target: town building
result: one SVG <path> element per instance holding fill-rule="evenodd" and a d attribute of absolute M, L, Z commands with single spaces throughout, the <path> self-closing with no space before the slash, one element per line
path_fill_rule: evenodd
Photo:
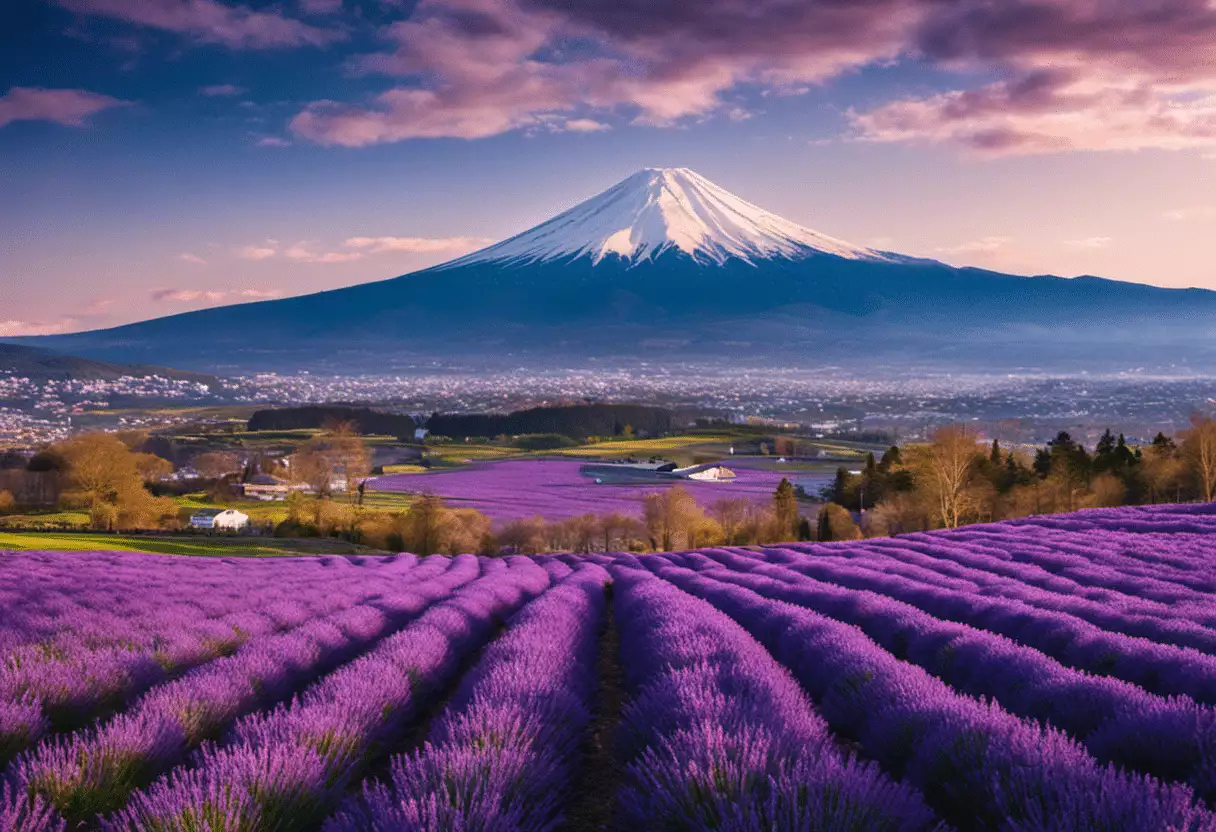
<path fill-rule="evenodd" d="M 225 531 L 238 531 L 249 526 L 249 516 L 234 509 L 215 509 L 201 509 L 192 515 L 189 522 L 191 528 L 220 530 Z"/>

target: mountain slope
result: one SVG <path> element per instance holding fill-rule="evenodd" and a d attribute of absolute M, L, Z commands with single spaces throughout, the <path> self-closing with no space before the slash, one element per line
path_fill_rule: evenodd
<path fill-rule="evenodd" d="M 215 384 L 219 382 L 214 376 L 150 365 L 122 365 L 48 351 L 44 349 L 14 344 L 0 343 L 0 373 L 38 380 L 100 380 L 113 381 L 125 376 L 138 378 L 156 375 L 165 378 Z"/>
<path fill-rule="evenodd" d="M 305 296 L 198 311 L 100 331 L 23 341 L 114 360 L 170 361 L 183 367 L 276 369 L 301 366 L 364 371 L 385 370 L 424 360 L 457 357 L 467 364 L 556 363 L 587 357 L 666 359 L 713 358 L 753 364 L 774 361 L 928 360 L 1001 365 L 1173 361 L 1180 355 L 1216 364 L 1216 293 L 1203 290 L 1173 290 L 1096 278 L 1018 277 L 867 249 L 804 228 L 739 199 L 687 169 L 648 169 L 526 232 L 457 260 L 401 277 Z"/>

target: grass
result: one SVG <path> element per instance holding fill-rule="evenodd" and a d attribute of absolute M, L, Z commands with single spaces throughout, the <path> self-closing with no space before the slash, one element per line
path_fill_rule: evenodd
<path fill-rule="evenodd" d="M 129 551 L 159 554 L 222 557 L 228 556 L 249 557 L 276 557 L 306 554 L 349 554 L 374 551 L 369 549 L 342 541 L 317 539 L 316 540 L 209 536 L 152 536 L 91 533 L 42 533 L 36 532 L 16 533 L 0 531 L 0 550 L 117 551 Z"/>
<path fill-rule="evenodd" d="M 581 457 L 624 456 L 648 456 L 699 445 L 719 444 L 728 442 L 736 438 L 730 434 L 701 434 L 699 435 L 680 435 L 651 439 L 613 440 L 591 443 L 575 447 L 556 450 L 550 453 L 558 455 Z"/>
<path fill-rule="evenodd" d="M 364 493 L 363 507 L 379 511 L 398 512 L 406 511 L 415 498 L 415 495 L 403 492 L 377 491 L 369 490 Z"/>
<path fill-rule="evenodd" d="M 409 463 L 404 464 L 390 465 L 383 466 L 383 474 L 414 474 L 423 473 L 428 470 L 425 466 Z"/>
<path fill-rule="evenodd" d="M 433 462 L 438 461 L 452 463 L 457 463 L 464 460 L 477 461 L 501 459 L 515 457 L 528 456 L 530 452 L 516 448 L 501 446 L 465 443 L 426 445 L 424 452 L 427 459 Z"/>

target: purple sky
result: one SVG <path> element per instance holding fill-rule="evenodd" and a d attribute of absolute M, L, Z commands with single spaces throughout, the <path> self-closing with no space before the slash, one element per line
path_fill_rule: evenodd
<path fill-rule="evenodd" d="M 688 166 L 753 202 L 818 230 L 857 243 L 1021 273 L 1096 274 L 1168 285 L 1216 286 L 1216 5 L 1208 0 L 717 0 L 687 3 L 628 0 L 256 0 L 27 0 L 6 11 L 0 45 L 0 335 L 91 328 L 204 306 L 311 291 L 402 274 L 522 230 L 645 166 Z"/>

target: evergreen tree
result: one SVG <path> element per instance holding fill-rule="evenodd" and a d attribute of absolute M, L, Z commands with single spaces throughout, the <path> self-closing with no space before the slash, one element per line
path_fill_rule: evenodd
<path fill-rule="evenodd" d="M 901 453 L 898 446 L 890 446 L 883 454 L 878 464 L 878 469 L 884 473 L 889 472 L 892 467 L 901 464 Z"/>
<path fill-rule="evenodd" d="M 813 540 L 813 531 L 809 519 L 804 516 L 799 519 L 797 538 L 801 542 Z"/>
<path fill-rule="evenodd" d="M 774 496 L 774 510 L 779 540 L 788 540 L 793 538 L 796 534 L 798 513 L 797 500 L 794 488 L 787 478 L 783 477 L 777 486 Z"/>
<path fill-rule="evenodd" d="M 992 466 L 999 466 L 1002 462 L 1002 453 L 998 439 L 993 439 L 989 460 Z"/>

